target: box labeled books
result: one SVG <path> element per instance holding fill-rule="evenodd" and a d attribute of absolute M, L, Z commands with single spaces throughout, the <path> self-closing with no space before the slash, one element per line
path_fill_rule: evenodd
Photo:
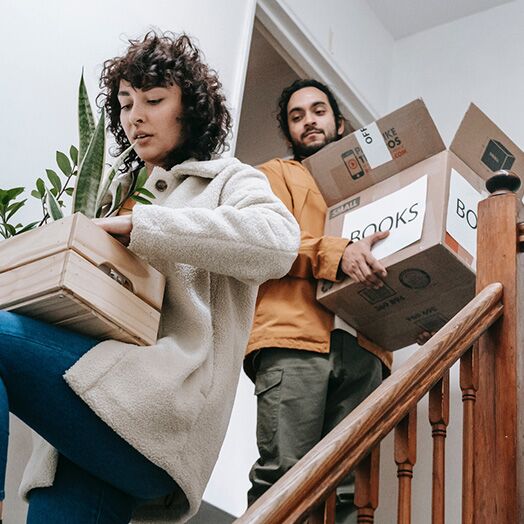
<path fill-rule="evenodd" d="M 329 207 L 325 225 L 325 234 L 357 241 L 379 231 L 389 231 L 389 237 L 376 244 L 372 250 L 373 255 L 382 262 L 388 272 L 382 288 L 375 290 L 347 278 L 337 283 L 320 281 L 317 291 L 317 299 L 358 331 L 383 348 L 393 351 L 414 343 L 419 333 L 437 331 L 475 296 L 475 280 L 478 202 L 488 196 L 485 183 L 497 169 L 510 167 L 520 173 L 524 164 L 524 154 L 488 117 L 472 104 L 465 115 L 449 149 L 442 151 L 439 145 L 429 157 L 379 181 Z M 424 148 L 424 156 L 430 151 Z"/>
<path fill-rule="evenodd" d="M 0 308 L 52 323 L 101 340 L 112 339 L 143 345 L 154 344 L 157 338 L 165 283 L 164 276 L 83 215 L 78 213 L 0 242 Z"/>

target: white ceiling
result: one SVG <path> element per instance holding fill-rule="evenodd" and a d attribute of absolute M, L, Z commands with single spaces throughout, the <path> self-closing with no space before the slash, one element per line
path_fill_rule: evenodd
<path fill-rule="evenodd" d="M 480 12 L 515 0 L 367 0 L 369 5 L 395 40 L 450 22 L 454 20 Z"/>

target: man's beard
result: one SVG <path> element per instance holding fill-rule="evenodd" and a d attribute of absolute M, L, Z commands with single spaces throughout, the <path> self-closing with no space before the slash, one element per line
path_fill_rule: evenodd
<path fill-rule="evenodd" d="M 310 144 L 304 144 L 300 142 L 291 141 L 291 146 L 293 154 L 295 160 L 301 161 L 305 159 L 319 151 L 327 145 L 332 142 L 336 141 L 342 137 L 338 133 L 326 135 L 324 132 L 324 141 Z"/>

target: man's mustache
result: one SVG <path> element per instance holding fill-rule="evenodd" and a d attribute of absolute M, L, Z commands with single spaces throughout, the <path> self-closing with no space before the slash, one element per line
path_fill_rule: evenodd
<path fill-rule="evenodd" d="M 304 138 L 308 135 L 312 133 L 320 133 L 325 135 L 324 131 L 320 129 L 316 128 L 312 128 L 305 131 L 301 136 L 302 140 Z"/>

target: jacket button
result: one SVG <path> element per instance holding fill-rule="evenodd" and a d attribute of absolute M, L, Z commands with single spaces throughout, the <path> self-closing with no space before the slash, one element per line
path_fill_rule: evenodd
<path fill-rule="evenodd" d="M 157 180 L 155 184 L 155 188 L 159 191 L 161 192 L 165 191 L 167 187 L 167 183 L 163 180 Z"/>

